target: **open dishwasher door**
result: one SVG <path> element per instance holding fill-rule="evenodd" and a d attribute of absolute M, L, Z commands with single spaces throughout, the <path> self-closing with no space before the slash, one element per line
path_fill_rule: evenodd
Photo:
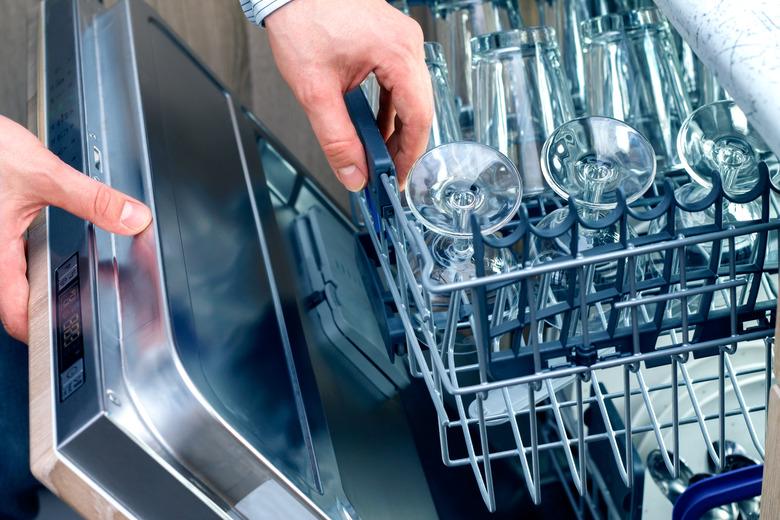
<path fill-rule="evenodd" d="M 113 236 L 59 209 L 47 209 L 43 240 L 40 229 L 30 238 L 34 265 L 45 265 L 49 299 L 32 337 L 42 339 L 47 362 L 33 369 L 33 401 L 48 407 L 49 416 L 32 411 L 33 467 L 36 476 L 87 517 L 123 516 L 145 518 L 430 518 L 438 515 L 399 394 L 408 383 L 401 368 L 389 362 L 376 326 L 357 325 L 339 339 L 350 314 L 333 310 L 304 314 L 301 304 L 315 278 L 290 267 L 306 263 L 300 256 L 293 262 L 293 230 L 305 205 L 323 213 L 319 225 L 351 238 L 355 229 L 320 195 L 300 179 L 285 187 L 285 172 L 296 162 L 187 50 L 149 7 L 139 1 L 122 1 L 108 9 L 96 0 L 47 0 L 43 7 L 44 126 L 47 146 L 72 166 L 146 203 L 153 209 L 154 223 L 137 238 Z M 353 254 L 347 254 L 338 277 L 360 269 Z M 281 202 L 288 188 L 295 192 L 298 207 Z M 359 283 L 351 285 L 354 296 L 368 300 Z M 35 455 L 50 451 L 48 462 Z M 318 281 L 333 288 L 334 279 Z"/>

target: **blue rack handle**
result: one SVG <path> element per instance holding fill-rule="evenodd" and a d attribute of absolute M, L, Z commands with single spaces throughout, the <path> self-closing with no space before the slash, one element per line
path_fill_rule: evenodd
<path fill-rule="evenodd" d="M 673 520 L 699 520 L 704 513 L 714 508 L 752 498 L 761 494 L 763 470 L 764 465 L 755 465 L 727 472 L 699 481 L 687 488 L 674 504 L 673 513 Z"/>
<path fill-rule="evenodd" d="M 349 114 L 365 150 L 368 168 L 368 182 L 364 191 L 370 211 L 374 220 L 374 226 L 377 232 L 381 234 L 381 218 L 392 215 L 392 206 L 389 197 L 380 180 L 381 174 L 395 175 L 395 167 L 378 127 L 372 110 L 361 88 L 357 87 L 344 96 L 345 101 Z"/>

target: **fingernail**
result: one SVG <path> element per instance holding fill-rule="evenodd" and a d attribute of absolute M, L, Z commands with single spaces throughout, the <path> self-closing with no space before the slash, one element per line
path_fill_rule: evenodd
<path fill-rule="evenodd" d="M 365 176 L 355 165 L 351 165 L 337 170 L 336 174 L 342 184 L 349 190 L 353 192 L 358 192 L 365 186 Z"/>
<path fill-rule="evenodd" d="M 140 232 L 148 226 L 151 220 L 151 215 L 150 211 L 146 206 L 130 201 L 126 201 L 121 212 L 120 221 L 122 225 L 130 230 Z"/>

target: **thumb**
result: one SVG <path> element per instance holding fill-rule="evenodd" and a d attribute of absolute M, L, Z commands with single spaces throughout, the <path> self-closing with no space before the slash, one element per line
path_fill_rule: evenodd
<path fill-rule="evenodd" d="M 135 235 L 144 230 L 150 223 L 152 218 L 150 209 L 142 203 L 116 190 L 77 171 L 60 161 L 60 166 L 50 177 L 55 181 L 50 184 L 39 194 L 45 204 L 58 207 L 88 221 L 109 232 L 125 235 Z"/>
<path fill-rule="evenodd" d="M 360 191 L 366 184 L 368 178 L 365 152 L 349 116 L 344 100 L 340 91 L 327 89 L 308 96 L 304 96 L 299 100 L 306 112 L 319 143 L 323 150 L 330 165 L 340 182 L 348 189 L 353 192 Z"/>

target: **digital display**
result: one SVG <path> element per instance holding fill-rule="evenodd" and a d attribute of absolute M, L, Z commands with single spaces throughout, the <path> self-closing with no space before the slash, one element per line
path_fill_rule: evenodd
<path fill-rule="evenodd" d="M 57 292 L 56 299 L 57 332 L 58 340 L 58 363 L 60 394 L 60 400 L 64 401 L 83 384 L 85 380 L 83 335 L 82 328 L 82 318 L 78 269 L 78 255 L 74 254 L 55 271 Z"/>

